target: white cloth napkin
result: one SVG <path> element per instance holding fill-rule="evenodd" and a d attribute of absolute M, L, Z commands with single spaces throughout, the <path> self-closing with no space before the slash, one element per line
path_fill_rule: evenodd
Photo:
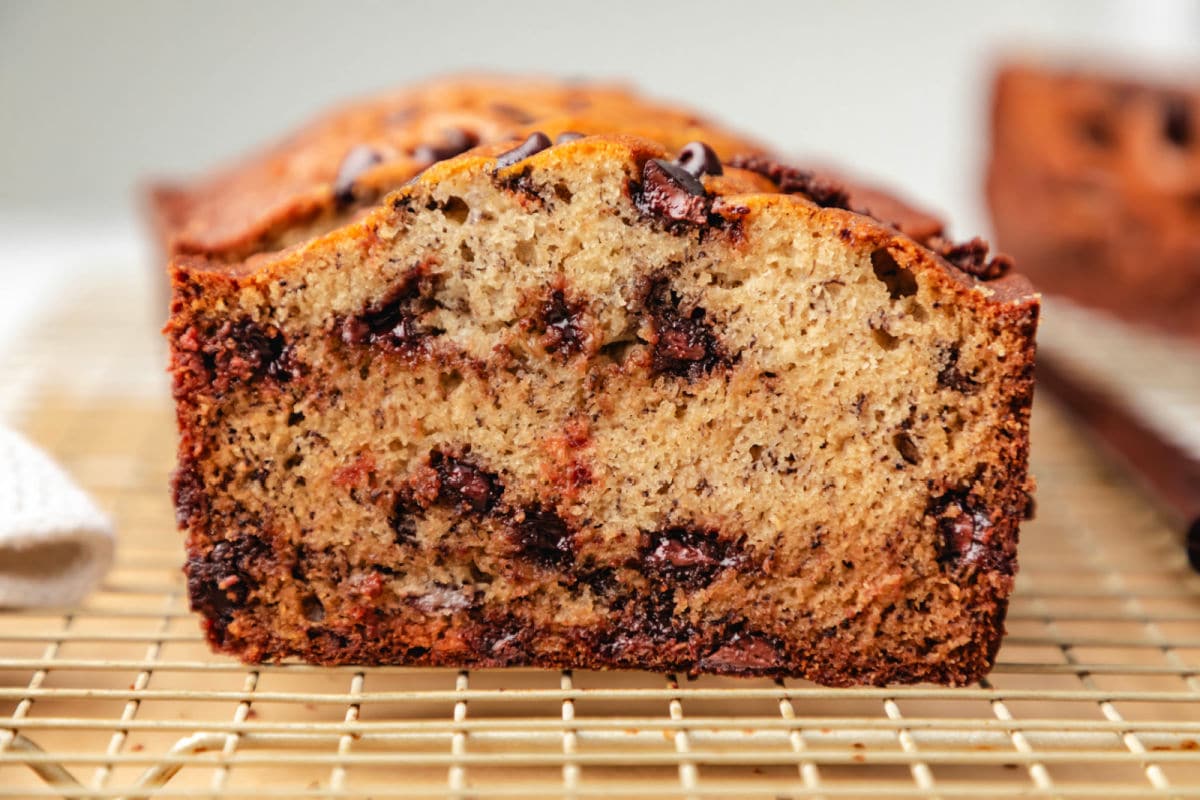
<path fill-rule="evenodd" d="M 111 564 L 114 546 L 112 524 L 68 475 L 45 454 L 15 432 L 0 426 L 0 607 L 72 606 L 84 598 L 101 579 Z"/>

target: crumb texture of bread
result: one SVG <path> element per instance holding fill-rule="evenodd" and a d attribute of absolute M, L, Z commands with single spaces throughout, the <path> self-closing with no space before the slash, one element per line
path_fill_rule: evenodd
<path fill-rule="evenodd" d="M 1027 453 L 1037 299 L 1018 275 L 984 281 L 986 257 L 910 236 L 810 184 L 790 191 L 757 160 L 674 159 L 678 152 L 645 136 L 531 136 L 475 148 L 432 165 L 402 187 L 323 230 L 241 259 L 178 249 L 173 259 L 174 296 L 168 330 L 181 439 L 175 493 L 179 524 L 187 535 L 189 595 L 213 647 L 251 662 L 294 657 L 315 663 L 642 669 L 804 677 L 829 685 L 975 681 L 994 661 L 1015 571 L 1018 526 L 1028 504 Z"/>
<path fill-rule="evenodd" d="M 1200 83 L 1192 86 L 1143 83 L 1102 72 L 1012 64 L 999 72 L 994 89 L 991 158 L 986 189 L 999 244 L 1015 256 L 1024 272 L 1044 291 L 1179 335 L 1200 339 L 1200 196 Z"/>

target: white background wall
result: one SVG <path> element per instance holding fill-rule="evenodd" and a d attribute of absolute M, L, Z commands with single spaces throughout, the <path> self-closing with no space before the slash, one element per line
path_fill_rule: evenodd
<path fill-rule="evenodd" d="M 287 129 L 331 101 L 437 73 L 475 67 L 629 79 L 658 95 L 692 103 L 789 151 L 841 161 L 891 182 L 948 214 L 961 231 L 980 229 L 978 177 L 989 68 L 996 53 L 1044 49 L 1143 55 L 1169 62 L 1200 55 L 1200 3 L 1174 1 L 939 2 L 738 0 L 731 2 L 464 0 L 433 2 L 135 2 L 48 2 L 0 0 L 0 220 L 51 214 L 55 219 L 129 220 L 134 184 L 146 175 L 195 172 Z"/>

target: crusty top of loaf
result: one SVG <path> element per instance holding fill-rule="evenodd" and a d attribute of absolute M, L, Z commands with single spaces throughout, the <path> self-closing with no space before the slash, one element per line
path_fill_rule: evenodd
<path fill-rule="evenodd" d="M 961 246 L 944 239 L 941 220 L 881 190 L 850 181 L 828 170 L 814 172 L 785 164 L 760 143 L 709 121 L 690 110 L 647 99 L 622 86 L 581 82 L 472 76 L 437 80 L 340 107 L 289 136 L 212 175 L 188 183 L 156 186 L 151 191 L 152 212 L 167 254 L 176 261 L 247 274 L 264 261 L 262 255 L 351 221 L 365 207 L 439 162 L 468 153 L 494 155 L 514 147 L 532 132 L 543 132 L 553 139 L 566 132 L 645 139 L 672 154 L 695 140 L 709 145 L 726 166 L 727 178 L 709 189 L 714 195 L 787 193 L 806 196 L 822 206 L 846 209 L 893 227 L 957 267 L 982 279 L 1000 278 L 1009 266 L 1004 257 L 988 259 L 986 245 L 977 240 Z M 1013 298 L 1032 292 L 1025 280 L 1012 276 L 991 285 L 998 297 Z M 347 201 L 343 187 L 346 167 L 365 150 L 371 156 L 353 172 L 356 198 Z"/>
<path fill-rule="evenodd" d="M 397 186 L 430 165 L 429 155 L 454 155 L 454 140 L 462 132 L 472 144 L 506 141 L 538 129 L 554 136 L 564 131 L 635 134 L 658 142 L 673 150 L 692 140 L 704 140 L 725 158 L 738 153 L 764 153 L 760 144 L 709 123 L 691 111 L 646 100 L 620 86 L 591 83 L 473 76 L 441 79 L 348 104 L 323 115 L 291 135 L 210 176 L 185 185 L 156 187 L 153 200 L 169 251 L 210 254 L 254 252 L 254 243 L 271 230 L 301 222 L 334 205 L 334 182 L 345 156 L 361 145 L 373 148 L 384 159 L 359 180 Z"/>

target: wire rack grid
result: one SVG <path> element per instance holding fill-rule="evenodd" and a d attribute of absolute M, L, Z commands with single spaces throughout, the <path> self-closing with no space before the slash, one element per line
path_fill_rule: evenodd
<path fill-rule="evenodd" d="M 166 397 L 152 286 L 111 280 L 79 289 L 0 362 L 10 381 L 0 396 L 0 413 L 52 453 L 114 515 L 120 535 L 116 564 L 101 588 L 79 608 L 0 611 L 0 797 L 142 798 L 147 797 L 680 797 L 1200 797 L 1200 577 L 1188 571 L 1180 539 L 1136 489 L 1102 463 L 1057 408 L 1042 399 L 1036 407 L 1034 461 L 1040 483 L 1037 518 L 1022 530 L 1021 571 L 998 664 L 986 681 L 960 690 L 929 686 L 835 690 L 797 681 L 742 680 L 626 672 L 318 668 L 290 663 L 249 667 L 209 653 L 188 610 L 180 570 L 182 554 L 165 487 L 173 450 L 172 410 Z"/>

